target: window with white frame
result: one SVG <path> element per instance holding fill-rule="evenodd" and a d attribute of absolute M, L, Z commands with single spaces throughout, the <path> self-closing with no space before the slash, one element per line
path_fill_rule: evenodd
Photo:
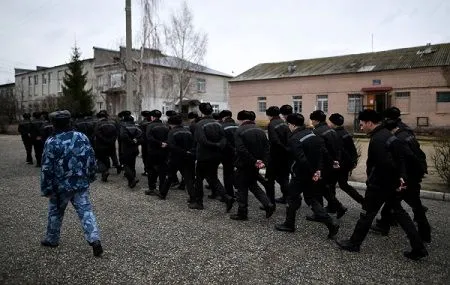
<path fill-rule="evenodd" d="M 213 109 L 213 113 L 219 113 L 220 112 L 219 105 L 217 104 L 213 104 L 211 105 Z"/>
<path fill-rule="evenodd" d="M 395 105 L 401 112 L 402 113 L 409 113 L 410 111 L 410 92 L 395 92 Z"/>
<path fill-rule="evenodd" d="M 196 87 L 197 91 L 197 92 L 202 93 L 206 92 L 206 79 L 201 78 L 197 78 L 196 84 L 197 88 Z"/>
<path fill-rule="evenodd" d="M 42 74 L 42 84 L 45 85 L 47 84 L 47 79 L 46 74 Z"/>
<path fill-rule="evenodd" d="M 302 96 L 293 96 L 293 112 L 296 113 L 301 113 L 302 111 Z"/>
<path fill-rule="evenodd" d="M 360 94 L 348 94 L 348 98 L 347 111 L 349 113 L 359 113 L 363 108 L 362 99 L 362 95 Z"/>
<path fill-rule="evenodd" d="M 62 92 L 63 78 L 64 74 L 63 71 L 58 71 L 57 75 L 58 85 L 57 91 L 58 93 Z"/>
<path fill-rule="evenodd" d="M 38 85 L 39 80 L 39 76 L 38 75 L 34 75 L 34 84 L 37 85 Z"/>
<path fill-rule="evenodd" d="M 110 75 L 110 87 L 113 88 L 117 88 L 122 86 L 122 73 L 114 73 Z"/>
<path fill-rule="evenodd" d="M 316 109 L 318 110 L 322 110 L 325 113 L 329 112 L 328 111 L 328 95 L 317 95 Z"/>
<path fill-rule="evenodd" d="M 32 96 L 32 76 L 29 76 L 28 79 L 28 96 Z"/>
<path fill-rule="evenodd" d="M 51 80 L 52 74 L 50 71 L 47 76 L 48 88 L 48 94 L 52 93 L 51 92 Z"/>
<path fill-rule="evenodd" d="M 258 97 L 257 100 L 257 108 L 258 112 L 265 112 L 267 107 L 267 104 L 266 97 Z"/>

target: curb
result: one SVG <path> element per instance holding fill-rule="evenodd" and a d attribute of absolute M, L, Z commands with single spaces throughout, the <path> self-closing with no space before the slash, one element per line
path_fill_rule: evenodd
<path fill-rule="evenodd" d="M 420 197 L 424 199 L 436 200 L 441 201 L 445 201 L 450 202 L 450 193 L 439 192 L 435 191 L 421 190 L 420 193 Z M 361 182 L 352 181 L 348 181 L 348 184 L 355 188 L 356 189 L 361 191 L 365 191 L 366 189 L 366 184 Z M 265 169 L 261 169 L 260 172 L 261 175 L 265 175 Z M 222 165 L 220 163 L 219 168 L 222 168 Z"/>
<path fill-rule="evenodd" d="M 449 202 L 450 200 L 450 193 L 438 192 L 434 191 L 422 190 L 420 192 L 420 197 L 424 199 L 428 199 L 441 201 L 445 201 Z M 353 181 L 348 181 L 349 185 L 353 186 L 355 189 L 365 191 L 366 187 L 365 183 Z"/>

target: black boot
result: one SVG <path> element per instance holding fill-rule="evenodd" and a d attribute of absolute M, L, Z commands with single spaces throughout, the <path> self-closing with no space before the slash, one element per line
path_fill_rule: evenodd
<path fill-rule="evenodd" d="M 424 257 L 428 256 L 428 253 L 426 249 L 424 248 L 420 249 L 422 250 L 416 250 L 408 251 L 404 252 L 404 256 L 410 259 L 414 260 L 418 260 Z"/>
<path fill-rule="evenodd" d="M 226 213 L 229 213 L 232 208 L 234 203 L 234 199 L 230 196 L 226 197 L 225 196 L 226 209 Z"/>
<path fill-rule="evenodd" d="M 289 207 L 286 207 L 286 215 L 285 222 L 281 224 L 277 224 L 275 227 L 276 230 L 281 231 L 291 232 L 295 232 L 295 226 L 296 214 L 296 210 L 291 207 L 287 206 Z"/>
<path fill-rule="evenodd" d="M 237 214 L 232 214 L 231 216 L 230 214 L 230 219 L 235 220 L 239 220 L 244 221 L 248 220 L 248 216 L 247 215 Z"/>
<path fill-rule="evenodd" d="M 376 222 L 375 224 L 371 226 L 371 230 L 376 233 L 380 234 L 384 236 L 387 236 L 389 233 L 390 227 L 385 225 L 381 223 Z"/>
<path fill-rule="evenodd" d="M 270 204 L 265 208 L 266 214 L 266 218 L 270 218 L 273 214 L 275 211 L 275 206 L 271 204 Z"/>
<path fill-rule="evenodd" d="M 359 252 L 360 250 L 360 246 L 355 244 L 349 240 L 339 240 L 341 241 L 336 241 L 337 245 L 343 250 L 349 251 L 352 252 Z"/>
<path fill-rule="evenodd" d="M 46 241 L 45 239 L 41 241 L 41 245 L 46 247 L 50 247 L 53 248 L 58 247 L 59 244 L 57 243 L 52 243 L 47 240 Z"/>
<path fill-rule="evenodd" d="M 339 230 L 339 225 L 333 222 L 331 222 L 326 225 L 329 231 L 328 236 L 326 236 L 330 239 L 334 239 L 337 234 Z"/>
<path fill-rule="evenodd" d="M 94 241 L 91 245 L 93 249 L 93 255 L 96 257 L 100 257 L 103 253 L 103 249 L 101 245 L 101 243 L 98 239 L 97 241 Z"/>

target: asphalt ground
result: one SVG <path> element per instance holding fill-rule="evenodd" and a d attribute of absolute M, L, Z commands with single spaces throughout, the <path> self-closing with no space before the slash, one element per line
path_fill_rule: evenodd
<path fill-rule="evenodd" d="M 284 206 L 279 205 L 272 218 L 266 219 L 255 198 L 250 193 L 249 220 L 244 222 L 230 220 L 223 204 L 205 197 L 205 211 L 189 210 L 186 203 L 187 195 L 183 190 L 171 190 L 166 201 L 144 195 L 146 181 L 142 179 L 135 189 L 128 189 L 122 175 L 112 174 L 106 184 L 96 180 L 91 186 L 91 198 L 101 232 L 102 242 L 105 252 L 102 258 L 93 258 L 91 249 L 85 241 L 77 215 L 71 206 L 67 207 L 59 247 L 53 249 L 40 247 L 40 240 L 44 237 L 47 220 L 47 199 L 39 196 L 39 168 L 25 164 L 24 150 L 19 136 L 0 136 L 0 284 L 450 284 L 450 203 L 441 201 L 424 200 L 424 204 L 429 208 L 428 217 L 433 228 L 432 243 L 427 246 L 430 256 L 418 262 L 411 261 L 403 257 L 403 251 L 410 248 L 403 231 L 396 226 L 387 237 L 369 233 L 359 253 L 350 253 L 339 250 L 335 242 L 326 238 L 327 230 L 324 225 L 307 221 L 303 218 L 311 211 L 303 204 L 297 216 L 297 231 L 293 233 L 282 233 L 274 230 L 275 223 L 284 221 Z M 344 193 L 338 190 L 338 197 L 350 210 L 340 221 L 341 228 L 337 236 L 338 239 L 350 237 L 359 215 L 359 207 Z M 138 174 L 142 172 L 142 160 L 138 159 Z"/>

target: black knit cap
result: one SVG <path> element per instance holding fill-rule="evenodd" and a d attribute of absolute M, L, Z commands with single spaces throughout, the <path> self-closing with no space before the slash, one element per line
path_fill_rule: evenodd
<path fill-rule="evenodd" d="M 384 118 L 387 119 L 397 119 L 399 118 L 401 114 L 400 110 L 396 107 L 389 107 L 391 108 L 387 108 L 383 113 Z"/>
<path fill-rule="evenodd" d="M 118 115 L 119 118 L 123 118 L 127 116 L 130 116 L 131 114 L 131 112 L 126 110 L 119 112 Z"/>
<path fill-rule="evenodd" d="M 298 113 L 292 113 L 294 114 L 289 114 L 286 118 L 286 122 L 293 125 L 298 126 L 303 126 L 304 124 L 304 116 Z"/>
<path fill-rule="evenodd" d="M 156 109 L 151 111 L 151 115 L 152 117 L 161 118 L 162 114 L 162 112 Z"/>
<path fill-rule="evenodd" d="M 280 108 L 280 113 L 284 116 L 286 116 L 293 113 L 293 109 L 291 105 L 285 104 L 287 105 L 282 105 Z"/>
<path fill-rule="evenodd" d="M 243 111 L 238 112 L 237 116 L 237 120 L 242 121 L 248 120 L 252 120 L 253 116 L 250 111 L 245 110 L 241 110 Z"/>
<path fill-rule="evenodd" d="M 98 118 L 108 117 L 108 114 L 106 110 L 103 110 L 99 111 L 96 115 L 97 119 Z"/>
<path fill-rule="evenodd" d="M 232 112 L 229 110 L 222 110 L 219 114 L 220 119 L 222 119 L 226 117 L 232 117 Z"/>
<path fill-rule="evenodd" d="M 341 114 L 337 113 L 333 113 L 335 114 L 330 115 L 329 119 L 334 125 L 341 126 L 344 124 L 344 118 Z"/>
<path fill-rule="evenodd" d="M 315 120 L 320 122 L 324 122 L 326 121 L 326 117 L 325 113 L 321 110 L 315 110 L 317 111 L 313 111 L 310 115 L 310 119 L 313 120 Z"/>
<path fill-rule="evenodd" d="M 168 124 L 171 125 L 181 125 L 182 123 L 182 117 L 180 115 L 176 114 L 177 115 L 170 116 L 168 119 Z"/>
<path fill-rule="evenodd" d="M 210 103 L 208 102 L 206 103 L 202 103 L 199 105 L 199 109 L 202 114 L 207 115 L 211 115 L 213 113 L 213 109 Z"/>
<path fill-rule="evenodd" d="M 151 112 L 147 110 L 145 110 L 141 112 L 141 116 L 145 117 L 146 118 L 150 117 L 151 116 Z"/>
<path fill-rule="evenodd" d="M 71 118 L 71 113 L 67 110 L 64 110 L 60 111 L 56 111 L 49 114 L 49 118 L 51 121 L 55 121 L 62 120 L 66 119 L 66 120 Z"/>
<path fill-rule="evenodd" d="M 382 120 L 382 116 L 377 112 L 374 110 L 370 109 L 366 109 L 362 111 L 360 111 L 358 116 L 358 120 L 368 122 L 378 123 Z"/>
<path fill-rule="evenodd" d="M 170 117 L 178 114 L 177 113 L 177 112 L 173 110 L 169 110 L 167 111 L 166 111 L 165 115 L 168 117 Z"/>
<path fill-rule="evenodd" d="M 387 130 L 388 129 L 390 131 L 394 129 L 399 126 L 398 125 L 399 119 L 388 119 L 383 122 L 383 123 Z"/>
<path fill-rule="evenodd" d="M 38 118 L 42 115 L 41 114 L 40 112 L 33 112 L 32 115 L 32 117 L 37 118 Z"/>
<path fill-rule="evenodd" d="M 24 119 L 30 119 L 31 118 L 31 114 L 29 113 L 25 113 L 22 115 Z"/>
<path fill-rule="evenodd" d="M 266 110 L 266 115 L 269 116 L 273 117 L 278 116 L 280 115 L 280 111 L 279 107 L 275 106 L 272 106 L 267 109 Z"/>
<path fill-rule="evenodd" d="M 197 113 L 195 112 L 189 112 L 187 117 L 189 118 L 187 119 L 195 119 L 199 117 Z"/>
<path fill-rule="evenodd" d="M 254 111 L 249 111 L 251 116 L 251 119 L 250 120 L 254 121 L 256 119 L 256 115 Z"/>
<path fill-rule="evenodd" d="M 134 117 L 131 115 L 126 115 L 123 117 L 123 121 L 126 122 L 134 122 Z"/>

